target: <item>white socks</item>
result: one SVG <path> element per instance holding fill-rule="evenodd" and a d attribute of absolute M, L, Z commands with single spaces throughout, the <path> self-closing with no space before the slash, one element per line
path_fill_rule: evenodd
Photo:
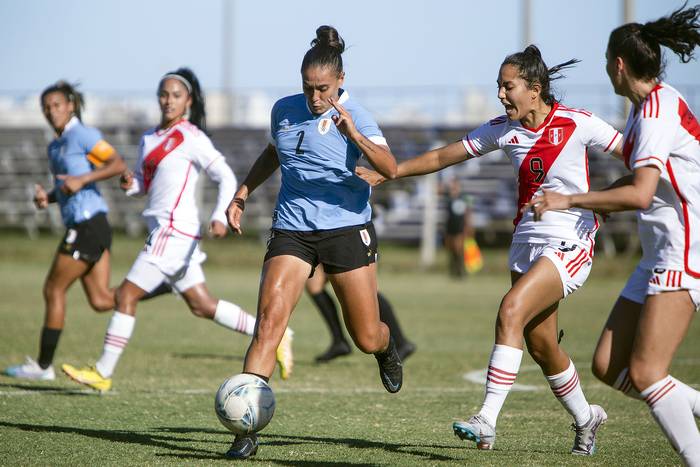
<path fill-rule="evenodd" d="M 256 318 L 242 310 L 240 307 L 234 304 L 223 300 L 219 300 L 217 306 L 213 320 L 222 326 L 247 335 L 253 335 L 256 321 Z"/>
<path fill-rule="evenodd" d="M 551 389 L 555 396 L 570 414 L 574 417 L 575 423 L 579 427 L 583 426 L 590 420 L 591 414 L 591 409 L 583 393 L 579 380 L 578 374 L 572 361 L 570 360 L 569 367 L 564 371 L 558 374 L 546 377 Z"/>
<path fill-rule="evenodd" d="M 481 415 L 495 428 L 498 415 L 513 384 L 518 373 L 523 353 L 521 349 L 508 346 L 495 344 L 490 358 L 487 376 L 485 397 L 479 414 Z"/>
<path fill-rule="evenodd" d="M 661 427 L 666 436 L 687 465 L 694 466 L 700 466 L 700 435 L 692 412 L 691 401 L 686 397 L 687 393 L 683 388 L 676 384 L 677 379 L 667 376 L 641 391 L 641 395 L 649 407 L 653 416 Z"/>
<path fill-rule="evenodd" d="M 688 400 L 695 417 L 700 417 L 700 392 L 669 375 L 671 379 L 676 385 L 676 387 L 682 391 Z M 639 392 L 634 388 L 628 375 L 628 367 L 622 370 L 613 386 L 614 388 L 619 390 L 629 397 L 640 400 L 644 400 L 643 399 Z"/>
<path fill-rule="evenodd" d="M 97 371 L 105 378 L 110 378 L 113 373 L 117 363 L 132 334 L 135 323 L 135 317 L 130 315 L 115 311 L 109 323 L 105 337 L 103 351 L 102 355 L 96 364 Z"/>

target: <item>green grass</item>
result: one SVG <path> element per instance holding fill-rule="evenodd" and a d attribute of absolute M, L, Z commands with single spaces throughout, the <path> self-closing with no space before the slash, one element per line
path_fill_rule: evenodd
<path fill-rule="evenodd" d="M 451 422 L 474 413 L 482 400 L 483 386 L 463 380 L 464 373 L 485 367 L 492 346 L 495 311 L 508 285 L 505 251 L 487 251 L 485 273 L 459 283 L 446 278 L 443 256 L 433 271 L 422 271 L 416 266 L 418 253 L 412 248 L 384 246 L 380 272 L 381 289 L 391 299 L 410 338 L 418 344 L 418 352 L 406 362 L 404 387 L 398 395 L 388 395 L 380 384 L 374 359 L 355 350 L 351 356 L 323 366 L 313 365 L 313 357 L 324 350 L 330 338 L 318 314 L 305 296 L 294 314 L 296 364 L 294 376 L 286 383 L 274 377 L 271 384 L 278 400 L 275 417 L 263 433 L 261 449 L 253 462 L 263 465 L 591 465 L 663 465 L 681 464 L 642 403 L 625 398 L 594 380 L 588 367 L 600 329 L 614 300 L 635 263 L 630 260 L 598 260 L 587 286 L 566 300 L 561 309 L 560 325 L 567 331 L 563 344 L 577 364 L 588 400 L 603 405 L 611 418 L 599 434 L 599 452 L 591 459 L 572 458 L 568 453 L 573 439 L 569 417 L 554 398 L 530 358 L 526 356 L 517 382 L 540 387 L 537 392 L 512 392 L 499 419 L 496 451 L 480 453 L 451 435 Z M 103 396 L 89 393 L 60 375 L 54 382 L 27 382 L 0 376 L 0 465 L 220 464 L 232 437 L 218 422 L 213 411 L 214 392 L 225 377 L 240 371 L 248 339 L 190 315 L 184 303 L 169 295 L 140 305 L 135 332 L 116 372 L 113 391 Z M 3 294 L 0 306 L 0 368 L 22 361 L 25 354 L 36 356 L 43 311 L 41 285 L 58 238 L 45 234 L 33 242 L 17 234 L 0 235 L 0 278 Z M 209 258 L 205 266 L 209 288 L 217 295 L 254 310 L 263 246 L 249 240 L 231 240 L 205 242 Z M 94 314 L 88 307 L 79 285 L 69 293 L 66 325 L 54 363 L 92 363 L 99 355 L 109 314 Z M 700 385 L 700 326 L 695 322 L 678 354 L 672 373 L 689 384 Z M 142 241 L 117 237 L 114 244 L 113 283 L 121 280 L 141 246 Z"/>

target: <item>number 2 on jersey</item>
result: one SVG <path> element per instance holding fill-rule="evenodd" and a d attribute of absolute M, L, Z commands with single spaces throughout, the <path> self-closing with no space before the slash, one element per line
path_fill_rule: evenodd
<path fill-rule="evenodd" d="M 530 159 L 529 164 L 530 170 L 532 174 L 536 175 L 534 182 L 538 183 L 542 181 L 545 175 L 545 172 L 543 168 L 543 160 L 539 157 L 534 157 Z"/>
<path fill-rule="evenodd" d="M 299 139 L 295 150 L 295 154 L 304 154 L 304 150 L 301 149 L 301 145 L 303 141 L 304 137 L 304 131 L 302 130 L 297 133 L 297 136 L 299 136 Z"/>

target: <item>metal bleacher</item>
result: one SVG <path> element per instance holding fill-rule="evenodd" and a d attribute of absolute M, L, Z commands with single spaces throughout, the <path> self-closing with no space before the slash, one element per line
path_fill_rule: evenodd
<path fill-rule="evenodd" d="M 50 188 L 53 184 L 48 168 L 46 146 L 53 134 L 47 129 L 6 129 L 0 129 L 0 228 L 20 228 L 32 235 L 40 229 L 62 230 L 60 215 L 55 207 L 37 212 L 31 201 L 35 182 Z M 512 232 L 512 219 L 515 213 L 516 185 L 510 161 L 501 153 L 495 153 L 446 170 L 440 177 L 458 177 L 464 190 L 473 200 L 474 223 L 482 239 L 487 243 L 500 241 Z M 426 197 L 423 177 L 399 180 L 379 187 L 374 191 L 373 200 L 380 215 L 377 221 L 382 238 L 413 242 L 420 239 L 422 215 Z M 244 178 L 253 163 L 267 143 L 266 130 L 245 128 L 221 128 L 210 131 L 216 147 L 224 154 L 240 181 Z M 387 127 L 382 129 L 397 159 L 402 160 L 439 145 L 459 140 L 466 131 L 462 128 Z M 144 229 L 140 216 L 144 200 L 127 198 L 120 192 L 116 179 L 99 184 L 111 208 L 110 219 L 114 227 L 133 235 L 142 234 Z M 246 229 L 265 233 L 271 222 L 270 218 L 279 186 L 279 173 L 275 173 L 253 196 L 247 206 Z M 113 144 L 132 168 L 135 162 L 139 139 L 144 127 L 101 128 L 105 138 Z M 625 173 L 623 165 L 607 156 L 590 153 L 591 188 L 602 188 Z M 615 216 L 601 232 L 606 250 L 614 250 L 613 235 L 630 235 L 637 230 L 633 226 L 634 214 Z M 215 184 L 203 177 L 200 191 L 203 207 L 200 214 L 206 219 L 215 204 L 217 193 Z M 444 219 L 444 203 L 438 202 L 438 219 Z"/>

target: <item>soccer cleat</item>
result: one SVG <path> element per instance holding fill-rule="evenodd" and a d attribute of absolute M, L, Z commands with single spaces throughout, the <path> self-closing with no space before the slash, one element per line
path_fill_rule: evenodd
<path fill-rule="evenodd" d="M 67 364 L 62 364 L 62 371 L 75 382 L 85 385 L 102 393 L 106 392 L 111 388 L 112 384 L 111 378 L 105 378 L 93 367 L 86 367 L 79 369 Z"/>
<path fill-rule="evenodd" d="M 34 360 L 31 357 L 27 356 L 24 364 L 16 365 L 9 367 L 3 371 L 4 375 L 16 378 L 39 380 L 55 380 L 55 373 L 52 365 L 44 369 Z"/>
<path fill-rule="evenodd" d="M 287 328 L 276 351 L 276 358 L 279 368 L 280 376 L 283 380 L 287 380 L 292 373 L 294 364 L 292 348 L 293 332 L 290 328 Z"/>
<path fill-rule="evenodd" d="M 492 450 L 495 443 L 496 434 L 495 429 L 483 416 L 477 414 L 473 416 L 466 422 L 462 421 L 454 422 L 453 427 L 454 434 L 463 440 L 468 440 L 476 442 L 477 449 L 484 450 Z"/>
<path fill-rule="evenodd" d="M 589 456 L 594 454 L 596 449 L 596 433 L 599 427 L 607 421 L 607 415 L 603 408 L 597 405 L 591 405 L 591 418 L 584 426 L 579 427 L 574 424 L 571 425 L 572 430 L 575 431 L 575 438 L 573 447 L 571 453 L 575 455 Z"/>
<path fill-rule="evenodd" d="M 259 446 L 257 434 L 253 433 L 248 435 L 236 435 L 232 445 L 226 453 L 226 457 L 237 459 L 245 459 L 256 454 Z"/>
<path fill-rule="evenodd" d="M 334 359 L 342 356 L 349 355 L 352 351 L 349 345 L 346 341 L 339 341 L 331 344 L 331 346 L 323 353 L 315 357 L 315 363 L 323 363 L 328 362 Z"/>
<path fill-rule="evenodd" d="M 388 348 L 383 352 L 374 354 L 379 366 L 380 377 L 386 390 L 391 393 L 396 393 L 401 389 L 403 373 L 402 368 L 402 363 L 393 340 L 390 336 L 390 340 Z"/>

